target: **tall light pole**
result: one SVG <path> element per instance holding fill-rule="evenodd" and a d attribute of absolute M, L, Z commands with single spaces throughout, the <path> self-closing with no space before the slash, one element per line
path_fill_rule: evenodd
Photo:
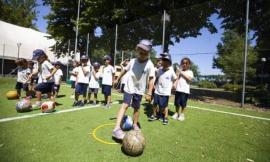
<path fill-rule="evenodd" d="M 21 48 L 22 43 L 17 43 L 18 50 L 17 54 L 17 58 L 19 58 L 20 50 L 20 46 Z"/>
<path fill-rule="evenodd" d="M 114 53 L 114 67 L 116 63 L 116 59 L 117 47 L 118 33 L 118 26 L 116 23 L 115 30 L 115 40 Z"/>
<path fill-rule="evenodd" d="M 245 92 L 246 76 L 246 66 L 247 62 L 248 48 L 248 38 L 249 22 L 249 0 L 247 0 L 246 9 L 246 22 L 245 37 L 245 45 L 244 60 L 243 75 L 243 79 L 242 94 L 241 107 L 243 107 L 245 102 Z"/>
<path fill-rule="evenodd" d="M 166 21 L 169 22 L 170 21 L 170 17 L 166 12 L 166 10 L 164 10 L 162 18 L 163 26 L 162 42 L 162 52 L 165 52 L 165 40 L 166 26 Z"/>
<path fill-rule="evenodd" d="M 78 0 L 78 7 L 77 14 L 76 27 L 76 32 L 75 45 L 75 51 L 74 52 L 76 56 L 77 50 L 77 45 L 78 39 L 77 41 L 78 37 L 78 29 L 79 31 L 78 26 L 79 22 L 80 8 L 80 0 Z"/>

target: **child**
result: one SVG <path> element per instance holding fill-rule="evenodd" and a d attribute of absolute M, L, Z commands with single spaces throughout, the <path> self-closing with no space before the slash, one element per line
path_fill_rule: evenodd
<path fill-rule="evenodd" d="M 91 75 L 90 81 L 89 84 L 88 98 L 88 102 L 90 105 L 91 94 L 94 93 L 94 97 L 93 104 L 96 105 L 97 101 L 97 95 L 99 87 L 99 83 L 100 71 L 99 73 L 100 64 L 97 62 L 96 61 L 93 65 L 94 70 L 92 70 Z"/>
<path fill-rule="evenodd" d="M 71 88 L 73 89 L 73 93 L 70 97 L 70 98 L 74 98 L 75 97 L 74 94 L 75 90 L 74 90 L 75 88 L 75 84 L 77 80 L 78 69 L 79 63 L 80 62 L 74 61 L 73 61 L 72 65 L 73 67 L 72 72 L 71 70 L 70 74 Z"/>
<path fill-rule="evenodd" d="M 40 82 L 35 88 L 37 100 L 35 104 L 32 105 L 32 107 L 40 107 L 41 105 L 41 95 L 45 93 L 47 93 L 50 98 L 51 96 L 51 100 L 54 101 L 53 95 L 52 94 L 54 82 L 54 77 L 53 77 L 56 71 L 56 68 L 49 62 L 48 57 L 43 50 L 39 49 L 33 51 L 33 55 L 32 60 L 37 60 L 38 63 L 36 67 L 30 76 L 31 79 L 33 75 L 39 74 L 39 82 Z"/>
<path fill-rule="evenodd" d="M 126 73 L 122 78 L 121 80 L 120 91 L 122 94 L 124 92 L 124 88 L 127 81 L 128 75 L 128 73 Z M 130 60 L 131 59 L 125 59 L 120 65 L 122 69 L 122 71 L 123 71 L 125 67 L 129 64 Z"/>
<path fill-rule="evenodd" d="M 110 109 L 112 101 L 111 98 L 111 91 L 112 85 L 114 81 L 115 70 L 113 66 L 110 65 L 111 61 L 111 57 L 107 55 L 105 55 L 103 59 L 105 64 L 103 69 L 102 78 L 102 93 L 104 94 L 105 102 L 105 107 Z"/>
<path fill-rule="evenodd" d="M 152 46 L 152 43 L 148 40 L 143 40 L 136 46 L 137 54 L 137 58 L 131 59 L 130 63 L 124 68 L 124 70 L 117 79 L 115 83 L 117 84 L 123 75 L 127 72 L 129 72 L 129 75 L 127 79 L 127 82 L 124 88 L 124 97 L 122 106 L 118 112 L 116 124 L 111 135 L 117 139 L 124 139 L 125 133 L 121 130 L 120 125 L 122 119 L 127 109 L 130 105 L 134 108 L 133 119 L 133 129 L 139 131 L 140 129 L 138 125 L 139 113 L 140 104 L 142 97 L 145 92 L 147 86 L 148 88 L 146 95 L 146 101 L 150 102 L 152 93 L 153 85 L 153 80 L 155 73 L 154 66 L 149 57 Z"/>
<path fill-rule="evenodd" d="M 172 118 L 177 120 L 184 121 L 185 119 L 184 113 L 187 103 L 188 97 L 190 93 L 190 83 L 193 78 L 193 72 L 190 70 L 189 69 L 191 65 L 191 62 L 189 58 L 183 58 L 181 61 L 181 67 L 178 71 L 178 79 L 176 83 L 176 88 L 175 99 L 175 103 L 174 101 L 176 111 Z M 181 110 L 180 108 L 181 106 Z"/>
<path fill-rule="evenodd" d="M 54 79 L 55 81 L 53 93 L 55 98 L 57 97 L 60 89 L 60 86 L 63 75 L 63 73 L 61 69 L 61 62 L 59 61 L 58 60 L 55 64 L 55 68 L 57 69 L 56 73 L 54 75 Z"/>
<path fill-rule="evenodd" d="M 170 54 L 165 53 L 167 54 L 161 54 L 162 66 L 162 68 L 159 68 L 159 69 L 156 76 L 156 82 L 154 96 L 154 100 L 153 115 L 149 118 L 151 119 L 148 120 L 153 121 L 158 119 L 157 114 L 157 106 L 159 109 L 160 114 L 162 112 L 164 116 L 163 120 L 163 124 L 166 125 L 168 124 L 168 106 L 169 98 L 171 94 L 171 90 L 175 81 L 176 81 L 177 77 L 175 73 L 172 68 L 170 68 L 172 63 Z"/>
<path fill-rule="evenodd" d="M 90 67 L 91 66 L 87 65 L 88 61 L 88 57 L 86 55 L 82 55 L 81 58 L 81 65 L 78 66 L 77 83 L 76 81 L 75 92 L 75 100 L 73 104 L 73 106 L 84 106 L 85 103 L 87 103 L 86 96 L 87 91 L 89 82 L 90 74 Z M 83 97 L 83 101 L 79 101 L 79 96 L 82 95 Z"/>
<path fill-rule="evenodd" d="M 28 63 L 26 59 L 19 59 L 15 61 L 16 65 L 18 66 L 17 71 L 17 82 L 15 88 L 17 91 L 19 98 L 21 95 L 21 89 L 23 89 L 26 93 L 26 97 L 27 95 L 29 90 L 28 85 L 28 77 L 31 73 L 31 71 L 28 67 Z"/>

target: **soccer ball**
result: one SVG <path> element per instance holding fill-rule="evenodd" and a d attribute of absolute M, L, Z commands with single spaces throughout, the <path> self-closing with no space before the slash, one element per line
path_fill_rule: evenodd
<path fill-rule="evenodd" d="M 19 96 L 18 95 L 17 91 L 8 91 L 6 94 L 7 99 L 10 99 L 8 100 L 13 99 L 18 99 Z"/>
<path fill-rule="evenodd" d="M 127 131 L 132 129 L 133 127 L 133 121 L 131 117 L 126 115 L 122 118 L 121 124 L 122 125 L 120 125 L 122 130 Z"/>
<path fill-rule="evenodd" d="M 27 99 L 23 99 L 17 102 L 16 107 L 17 112 L 27 112 L 31 111 L 31 106 L 32 108 L 31 104 L 30 99 L 26 98 Z"/>
<path fill-rule="evenodd" d="M 41 105 L 41 111 L 44 113 L 50 113 L 54 111 L 55 107 L 55 102 L 51 101 L 45 101 L 47 102 L 43 102 Z"/>
<path fill-rule="evenodd" d="M 125 136 L 124 137 L 122 144 L 122 148 L 125 154 L 132 156 L 137 156 L 142 154 L 145 147 L 145 139 L 143 135 L 140 131 L 130 130 L 132 131 L 127 132 Z"/>

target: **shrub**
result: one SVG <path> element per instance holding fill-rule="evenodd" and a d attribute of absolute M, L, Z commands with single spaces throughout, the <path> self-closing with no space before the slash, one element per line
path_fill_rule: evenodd
<path fill-rule="evenodd" d="M 241 85 L 236 84 L 232 84 L 228 83 L 224 85 L 223 84 L 223 89 L 227 91 L 232 91 L 236 92 L 240 90 L 241 89 Z"/>
<path fill-rule="evenodd" d="M 201 81 L 199 81 L 197 85 L 199 86 L 197 87 L 204 88 L 217 88 L 217 85 L 215 83 L 205 80 Z"/>

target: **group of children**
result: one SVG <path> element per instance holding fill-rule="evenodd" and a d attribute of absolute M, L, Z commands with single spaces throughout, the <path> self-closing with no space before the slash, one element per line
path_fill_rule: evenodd
<path fill-rule="evenodd" d="M 104 63 L 103 69 L 97 61 L 91 65 L 89 58 L 85 55 L 81 56 L 80 61 L 73 61 L 73 69 L 70 73 L 71 87 L 74 89 L 75 99 L 73 106 L 83 106 L 89 103 L 96 104 L 98 91 L 100 87 L 100 78 L 102 85 L 102 92 L 104 96 L 106 108 L 110 108 L 112 103 L 111 92 L 113 86 L 118 86 L 123 94 L 123 103 L 117 114 L 117 120 L 111 136 L 122 140 L 125 134 L 120 127 L 121 121 L 128 108 L 131 107 L 134 109 L 133 116 L 133 130 L 140 130 L 138 123 L 140 106 L 143 95 L 145 95 L 145 100 L 150 103 L 153 99 L 153 114 L 149 117 L 149 121 L 162 120 L 164 125 L 168 125 L 168 105 L 172 90 L 176 91 L 174 104 L 176 109 L 172 119 L 183 121 L 185 118 L 184 113 L 190 91 L 190 83 L 193 77 L 193 72 L 189 70 L 191 63 L 190 59 L 186 58 L 181 60 L 181 65 L 174 71 L 170 54 L 166 53 L 162 53 L 159 58 L 155 68 L 150 58 L 150 53 L 152 49 L 152 43 L 148 40 L 142 40 L 136 45 L 137 57 L 130 60 L 126 60 L 121 63 L 122 71 L 115 81 L 115 69 L 111 64 L 112 58 L 107 55 L 103 57 Z M 17 61 L 18 69 L 18 77 L 16 87 L 19 94 L 21 89 L 28 91 L 28 85 L 32 83 L 34 76 L 38 76 L 38 84 L 33 87 L 36 92 L 37 101 L 35 104 L 37 107 L 41 105 L 41 94 L 46 93 L 54 101 L 55 96 L 58 94 L 63 73 L 60 68 L 62 63 L 57 62 L 53 67 L 43 50 L 38 49 L 33 52 L 33 58 L 36 62 L 33 67 L 29 66 L 26 60 L 22 59 Z M 90 101 L 92 93 L 94 96 L 94 100 Z"/>
<path fill-rule="evenodd" d="M 120 140 L 124 138 L 125 132 L 120 128 L 121 121 L 129 106 L 130 106 L 134 109 L 133 116 L 133 130 L 140 130 L 138 122 L 140 105 L 142 98 L 142 96 L 145 95 L 145 100 L 149 102 L 153 99 L 153 112 L 148 121 L 152 121 L 160 119 L 162 120 L 164 125 L 168 125 L 168 108 L 169 98 L 171 95 L 171 91 L 175 89 L 175 100 L 174 104 L 176 109 L 175 113 L 172 117 L 173 119 L 182 121 L 185 119 L 184 112 L 186 107 L 187 101 L 190 91 L 190 83 L 193 77 L 193 74 L 191 70 L 189 70 L 191 63 L 190 59 L 186 58 L 181 60 L 181 67 L 177 68 L 176 73 L 172 66 L 172 62 L 170 54 L 166 53 L 162 53 L 159 59 L 155 68 L 149 57 L 152 47 L 152 43 L 148 40 L 142 40 L 136 45 L 137 57 L 130 60 L 129 64 L 125 68 L 116 81 L 117 84 L 123 75 L 127 75 L 126 83 L 124 88 L 123 103 L 117 114 L 117 120 L 114 128 L 112 134 L 113 137 Z"/>

